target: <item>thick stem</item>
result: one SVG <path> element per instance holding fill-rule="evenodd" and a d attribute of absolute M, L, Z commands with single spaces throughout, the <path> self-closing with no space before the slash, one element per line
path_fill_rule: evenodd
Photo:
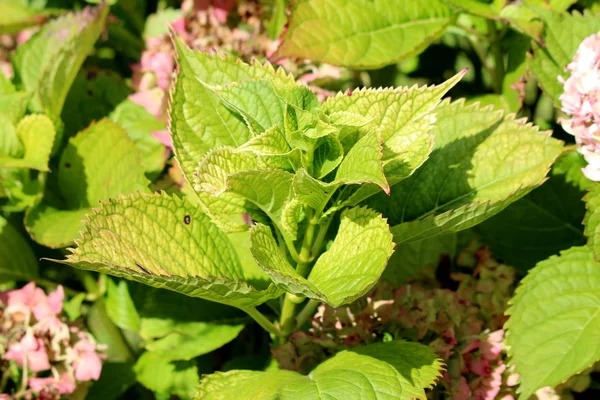
<path fill-rule="evenodd" d="M 299 330 L 302 326 L 314 313 L 320 303 L 314 299 L 310 299 L 308 302 L 300 312 L 297 317 L 295 330 Z"/>
<path fill-rule="evenodd" d="M 502 93 L 503 85 L 503 81 L 505 73 L 504 62 L 504 56 L 503 56 L 498 32 L 495 21 L 488 20 L 488 27 L 490 35 L 490 45 L 493 57 L 494 57 L 494 71 L 493 69 L 494 88 L 497 93 Z"/>
<path fill-rule="evenodd" d="M 264 329 L 270 333 L 276 336 L 281 336 L 280 330 L 267 318 L 259 311 L 254 307 L 252 308 L 244 308 L 243 310 L 251 317 Z"/>

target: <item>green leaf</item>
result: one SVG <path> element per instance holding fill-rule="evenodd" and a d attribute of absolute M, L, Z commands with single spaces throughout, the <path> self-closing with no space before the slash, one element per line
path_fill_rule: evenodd
<path fill-rule="evenodd" d="M 444 94 L 448 92 L 462 77 L 466 71 L 461 72 L 442 84 L 437 86 L 388 89 L 379 90 L 365 89 L 353 92 L 350 96 L 344 94 L 340 94 L 327 100 L 324 105 L 325 112 L 332 116 L 342 111 L 358 115 L 371 122 L 358 128 L 354 133 L 341 140 L 347 144 L 350 140 L 350 147 L 361 137 L 371 133 L 374 129 L 380 132 L 383 142 L 383 154 L 384 172 L 389 185 L 394 185 L 409 176 L 426 161 L 433 147 L 433 137 L 430 133 L 435 117 L 432 113 Z M 360 189 L 353 197 L 349 203 L 355 205 L 380 190 L 376 185 L 367 185 Z M 351 141 L 351 136 L 356 136 L 356 140 Z"/>
<path fill-rule="evenodd" d="M 235 149 L 228 147 L 220 147 L 212 150 L 203 158 L 194 172 L 193 184 L 195 192 L 207 192 L 215 195 L 219 195 L 225 192 L 228 186 L 228 178 L 236 172 L 254 169 L 258 169 L 259 165 L 257 157 L 250 153 L 244 152 L 236 152 Z"/>
<path fill-rule="evenodd" d="M 26 214 L 25 223 L 31 238 L 37 242 L 52 248 L 61 248 L 72 244 L 74 239 L 79 236 L 79 232 L 83 229 L 82 222 L 89 210 L 86 208 L 71 210 L 63 210 L 47 205 L 43 202 L 33 206 Z"/>
<path fill-rule="evenodd" d="M 559 76 L 567 76 L 564 70 L 571 61 L 583 39 L 600 31 L 600 19 L 591 13 L 581 14 L 575 11 L 571 14 L 563 13 L 556 13 L 539 9 L 538 13 L 544 22 L 544 28 L 542 39 L 544 46 L 534 43 L 534 55 L 530 60 L 530 68 L 542 88 L 552 99 L 555 105 L 560 108 L 559 96 L 563 93 L 563 86 L 558 80 Z"/>
<path fill-rule="evenodd" d="M 141 162 L 141 154 L 122 127 L 107 119 L 104 119 L 92 125 L 70 140 L 62 155 L 58 173 L 58 182 L 62 193 L 67 194 L 66 198 L 68 206 L 72 208 L 86 208 L 96 204 L 101 200 L 105 200 L 118 195 L 138 191 L 147 191 L 148 181 L 145 177 Z"/>
<path fill-rule="evenodd" d="M 416 3 L 410 0 L 332 0 L 325 2 L 318 0 L 303 0 L 294 3 L 288 30 L 278 51 L 278 56 L 287 57 L 307 58 L 317 61 L 360 69 L 381 67 L 418 54 L 434 41 L 441 36 L 452 20 L 451 10 L 441 1 L 435 0 Z"/>
<path fill-rule="evenodd" d="M 22 157 L 23 153 L 23 146 L 17 135 L 15 127 L 7 115 L 0 114 L 0 156 L 3 160 L 2 167 L 7 163 L 13 162 L 13 159 Z"/>
<path fill-rule="evenodd" d="M 105 362 L 103 364 L 100 379 L 93 384 L 85 398 L 88 400 L 113 400 L 119 398 L 125 391 L 136 383 L 136 375 L 131 365 L 123 363 Z"/>
<path fill-rule="evenodd" d="M 169 394 L 175 394 L 185 399 L 192 398 L 196 390 L 199 377 L 198 373 L 198 369 L 195 361 L 170 361 L 163 358 L 161 354 L 148 351 L 142 354 L 135 365 L 134 370 L 136 374 L 137 381 L 149 389 L 155 392 Z"/>
<path fill-rule="evenodd" d="M 421 344 L 398 341 L 384 343 L 380 343 L 341 352 L 320 365 L 307 376 L 292 371 L 280 370 L 264 372 L 237 370 L 209 375 L 203 379 L 195 398 L 199 400 L 222 400 L 234 398 L 238 393 L 244 393 L 244 397 L 249 400 L 286 400 L 297 399 L 316 400 L 327 399 L 331 400 L 358 399 L 395 399 L 404 400 L 415 399 L 426 400 L 425 389 L 432 387 L 442 368 L 440 362 L 429 348 Z"/>
<path fill-rule="evenodd" d="M 274 0 L 270 8 L 270 18 L 265 22 L 265 26 L 270 39 L 276 40 L 282 32 L 287 22 L 286 14 L 286 10 L 287 0 Z"/>
<path fill-rule="evenodd" d="M 388 217 L 397 243 L 422 239 L 445 232 L 454 232 L 471 227 L 497 213 L 532 190 L 543 182 L 550 166 L 563 149 L 562 143 L 522 120 L 517 120 L 511 115 L 504 117 L 501 112 L 495 111 L 488 107 L 480 108 L 476 105 L 465 106 L 463 101 L 453 102 L 445 101 L 437 109 L 437 122 L 433 132 L 435 136 L 435 147 L 429 159 L 414 175 L 394 186 L 390 197 L 380 195 L 371 202 Z"/>
<path fill-rule="evenodd" d="M 21 120 L 16 128 L 16 135 L 23 147 L 23 153 L 22 157 L 4 157 L 0 156 L 0 162 L 4 168 L 26 168 L 35 169 L 41 171 L 49 171 L 48 164 L 54 141 L 56 132 L 52 121 L 47 117 L 43 115 L 29 115 Z"/>
<path fill-rule="evenodd" d="M 182 10 L 180 9 L 166 8 L 148 16 L 144 28 L 143 35 L 144 39 L 160 37 L 169 33 L 169 27 L 171 23 L 182 17 Z"/>
<path fill-rule="evenodd" d="M 151 195 L 137 194 L 103 203 L 101 209 L 96 209 L 84 224 L 85 230 L 81 239 L 76 240 L 77 248 L 62 262 L 82 269 L 93 270 L 136 281 L 155 287 L 165 288 L 191 296 L 232 305 L 240 308 L 253 307 L 282 293 L 267 281 L 266 275 L 263 280 L 253 279 L 253 284 L 261 283 L 261 287 L 250 286 L 246 281 L 244 268 L 229 240 L 201 211 L 184 200 L 162 194 Z M 165 227 L 170 227 L 169 240 L 164 241 Z"/>
<path fill-rule="evenodd" d="M 322 211 L 333 194 L 341 184 L 337 183 L 326 183 L 314 178 L 307 173 L 305 169 L 301 169 L 294 175 L 293 184 L 294 196 L 301 202 L 309 206 L 318 211 Z"/>
<path fill-rule="evenodd" d="M 2 9 L 2 13 L 0 15 L 0 34 L 11 33 L 16 33 L 28 27 L 41 24 L 49 17 L 60 13 L 60 11 L 51 9 L 43 10 L 38 10 L 32 7 L 28 7 L 21 2 L 13 0 L 0 0 L 0 9 Z"/>
<path fill-rule="evenodd" d="M 510 359 L 520 377 L 520 384 L 518 391 L 522 398 L 527 398 L 540 388 L 547 386 L 553 387 L 594 364 L 600 357 L 600 338 L 597 333 L 600 329 L 600 264 L 593 259 L 593 255 L 587 247 L 574 247 L 539 263 L 522 281 L 507 311 L 510 317 L 505 326 L 508 332 L 506 338 Z"/>
<path fill-rule="evenodd" d="M 109 9 L 105 4 L 94 8 L 88 7 L 79 12 L 71 13 L 52 21 L 47 24 L 33 37 L 18 48 L 13 59 L 16 71 L 25 89 L 34 93 L 33 106 L 36 111 L 43 111 L 54 117 L 59 117 L 68 92 L 80 68 L 88 54 L 92 51 L 95 43 L 104 28 Z"/>
<path fill-rule="evenodd" d="M 110 113 L 109 118 L 124 128 L 130 138 L 134 141 L 141 153 L 142 157 L 141 163 L 143 167 L 148 174 L 159 174 L 163 169 L 166 161 L 165 152 L 165 147 L 152 133 L 155 131 L 160 131 L 165 129 L 165 124 L 159 121 L 143 107 L 128 99 L 121 103 Z"/>
<path fill-rule="evenodd" d="M 594 184 L 584 198 L 586 205 L 587 212 L 586 212 L 584 221 L 585 229 L 585 234 L 588 238 L 588 244 L 596 260 L 600 260 L 600 211 L 600 185 Z"/>
<path fill-rule="evenodd" d="M 38 275 L 38 263 L 36 258 L 28 243 L 15 228 L 5 219 L 0 216 L 0 281 L 17 280 L 30 280 L 34 278 Z"/>
<path fill-rule="evenodd" d="M 176 156 L 187 178 L 191 183 L 194 170 L 204 154 L 217 146 L 227 146 L 238 147 L 247 142 L 252 136 L 245 123 L 227 108 L 215 93 L 204 85 L 222 86 L 236 82 L 240 83 L 267 79 L 280 84 L 294 84 L 293 78 L 285 74 L 283 70 L 275 71 L 269 63 L 264 65 L 257 62 L 249 65 L 229 56 L 210 54 L 190 50 L 179 38 L 174 38 L 178 56 L 179 71 L 172 95 L 170 111 L 170 124 Z"/>
<path fill-rule="evenodd" d="M 290 147 L 287 142 L 285 136 L 278 126 L 274 126 L 259 135 L 254 137 L 237 149 L 237 151 L 251 151 L 258 155 L 285 155 L 291 151 Z"/>
<path fill-rule="evenodd" d="M 287 261 L 279 249 L 268 227 L 257 223 L 251 230 L 251 250 L 257 262 L 269 275 L 274 282 L 292 293 L 327 302 L 335 307 L 352 302 L 371 289 L 380 277 L 393 250 L 392 238 L 386 221 L 378 214 L 365 208 L 354 208 L 342 212 L 339 231 L 330 249 L 319 257 L 307 279 L 303 278 Z"/>
<path fill-rule="evenodd" d="M 332 135 L 319 138 L 314 149 L 312 166 L 310 162 L 306 163 L 308 168 L 312 167 L 313 173 L 317 178 L 322 179 L 336 168 L 338 167 L 342 160 L 344 155 L 343 146 L 337 138 Z"/>
<path fill-rule="evenodd" d="M 485 244 L 489 246 L 493 254 L 508 264 L 522 270 L 527 270 L 533 267 L 536 263 L 573 246 L 583 245 L 586 241 L 582 224 L 585 212 L 585 205 L 582 199 L 590 182 L 583 175 L 580 169 L 586 165 L 582 156 L 574 150 L 560 157 L 554 165 L 549 180 L 526 196 L 512 204 L 503 211 L 478 226 L 477 230 Z"/>
<path fill-rule="evenodd" d="M 127 281 L 121 280 L 115 281 L 111 279 L 107 279 L 107 290 L 105 303 L 106 307 L 106 311 L 111 320 L 121 329 L 127 329 L 136 332 L 140 331 L 141 322 L 139 314 L 130 295 Z"/>
<path fill-rule="evenodd" d="M 384 173 L 382 158 L 382 146 L 381 135 L 372 133 L 374 134 L 367 134 L 360 139 L 352 148 L 344 158 L 337 170 L 335 180 L 349 184 L 353 184 L 372 183 L 376 184 L 389 194 L 390 188 Z"/>
<path fill-rule="evenodd" d="M 20 92 L 6 93 L 2 93 L 0 97 L 0 113 L 6 115 L 11 121 L 13 125 L 17 125 L 20 120 L 25 116 L 28 104 L 32 96 L 31 92 L 18 91 Z"/>

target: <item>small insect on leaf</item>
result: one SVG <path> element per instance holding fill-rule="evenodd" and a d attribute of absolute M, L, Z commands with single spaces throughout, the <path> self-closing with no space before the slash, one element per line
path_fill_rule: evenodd
<path fill-rule="evenodd" d="M 184 220 L 183 220 L 186 225 L 189 225 L 191 223 L 191 219 L 190 215 L 185 215 Z"/>

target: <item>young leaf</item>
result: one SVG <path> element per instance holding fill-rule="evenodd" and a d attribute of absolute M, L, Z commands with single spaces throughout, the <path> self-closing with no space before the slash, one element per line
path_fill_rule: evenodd
<path fill-rule="evenodd" d="M 7 93 L 2 93 L 0 90 L 0 114 L 3 114 L 9 118 L 13 125 L 17 125 L 20 120 L 25 116 L 28 104 L 32 96 L 31 92 L 22 91 Z"/>
<path fill-rule="evenodd" d="M 589 367 L 600 358 L 600 338 L 597 333 L 600 329 L 600 264 L 594 260 L 591 251 L 585 247 L 574 247 L 539 263 L 522 281 L 507 313 L 511 316 L 505 326 L 508 332 L 506 338 L 510 359 L 520 377 L 520 384 L 518 391 L 522 398 L 529 398 L 537 389 L 547 386 L 554 387 L 571 376 Z"/>
<path fill-rule="evenodd" d="M 317 61 L 360 69 L 381 67 L 418 54 L 434 41 L 441 36 L 452 20 L 452 11 L 440 0 L 431 0 L 424 2 L 414 2 L 410 0 L 398 0 L 392 2 L 388 0 L 334 0 L 325 2 L 318 0 L 302 0 L 294 3 L 289 26 L 277 54 L 282 57 L 308 58 Z"/>
<path fill-rule="evenodd" d="M 16 136 L 21 144 L 23 149 L 23 153 L 22 157 L 4 157 L 0 156 L 0 162 L 4 168 L 25 168 L 34 169 L 42 171 L 49 171 L 48 164 L 50 156 L 53 146 L 56 132 L 52 121 L 47 117 L 43 115 L 29 115 L 21 120 L 16 128 Z"/>
<path fill-rule="evenodd" d="M 557 107 L 561 106 L 559 98 L 563 91 L 563 85 L 558 81 L 559 76 L 566 77 L 565 68 L 571 61 L 581 42 L 588 36 L 600 32 L 600 19 L 591 14 L 581 14 L 576 11 L 571 14 L 565 13 L 557 13 L 538 9 L 538 14 L 544 22 L 544 28 L 542 39 L 544 46 L 534 43 L 534 55 L 530 60 L 530 68 L 542 88 L 552 99 Z"/>
<path fill-rule="evenodd" d="M 433 132 L 435 136 L 435 147 L 428 161 L 412 176 L 392 188 L 391 198 L 381 195 L 372 202 L 390 219 L 396 243 L 418 240 L 444 232 L 453 232 L 471 227 L 497 213 L 541 184 L 551 164 L 563 149 L 562 143 L 521 120 L 515 120 L 513 116 L 502 117 L 502 113 L 488 108 L 480 108 L 476 105 L 465 106 L 463 101 L 453 102 L 446 101 L 437 108 L 437 122 Z"/>
<path fill-rule="evenodd" d="M 230 241 L 201 211 L 184 200 L 162 194 L 151 195 L 137 194 L 103 203 L 101 208 L 95 210 L 84 223 L 85 230 L 66 260 L 59 262 L 83 269 L 93 270 L 136 281 L 155 287 L 165 288 L 191 296 L 232 305 L 240 308 L 253 307 L 282 293 L 271 284 L 266 277 L 261 281 L 254 279 L 261 287 L 250 286 L 246 281 L 245 272 Z M 165 227 L 170 227 L 170 241 L 164 242 Z"/>
<path fill-rule="evenodd" d="M 251 151 L 258 155 L 284 155 L 290 152 L 291 150 L 285 138 L 285 136 L 278 126 L 273 126 L 257 136 L 254 137 L 237 149 L 237 151 Z"/>
<path fill-rule="evenodd" d="M 236 172 L 254 169 L 258 169 L 259 165 L 257 157 L 250 153 L 244 152 L 236 152 L 235 149 L 228 147 L 221 147 L 213 150 L 206 154 L 195 170 L 193 179 L 194 189 L 197 192 L 207 192 L 216 196 L 224 193 L 227 189 L 227 184 L 228 178 Z"/>
<path fill-rule="evenodd" d="M 214 92 L 204 85 L 222 86 L 236 82 L 248 82 L 267 79 L 283 84 L 294 84 L 293 78 L 282 71 L 276 71 L 268 64 L 263 65 L 256 61 L 251 65 L 245 64 L 231 57 L 217 54 L 209 54 L 191 50 L 178 38 L 174 38 L 179 68 L 170 106 L 170 126 L 176 156 L 187 178 L 191 183 L 193 173 L 203 155 L 211 149 L 220 146 L 228 146 L 239 147 L 251 138 L 251 134 L 246 124 L 227 108 Z"/>
<path fill-rule="evenodd" d="M 426 400 L 425 389 L 432 387 L 441 371 L 441 363 L 430 349 L 422 344 L 398 341 L 384 343 L 380 343 L 341 352 L 320 365 L 307 376 L 292 371 L 280 370 L 264 372 L 237 370 L 209 375 L 203 379 L 195 398 L 199 400 L 222 400 L 234 398 L 239 393 L 250 399 L 278 399 L 282 400 L 303 399 L 323 399 L 340 400 L 354 398 L 393 399 L 408 400 L 413 399 Z"/>
<path fill-rule="evenodd" d="M 293 184 L 294 196 L 301 202 L 309 206 L 318 211 L 322 211 L 333 194 L 341 184 L 337 183 L 326 183 L 314 178 L 307 173 L 305 169 L 301 169 L 294 175 Z"/>
<path fill-rule="evenodd" d="M 16 71 L 25 89 L 35 93 L 33 100 L 34 110 L 47 112 L 51 117 L 59 117 L 68 91 L 85 59 L 92 50 L 96 41 L 104 28 L 109 9 L 105 3 L 95 8 L 89 7 L 75 13 L 71 13 L 52 21 L 47 24 L 31 39 L 19 47 L 14 56 Z"/>
<path fill-rule="evenodd" d="M 83 208 L 71 210 L 62 210 L 48 205 L 43 202 L 35 205 L 27 211 L 25 221 L 28 232 L 32 239 L 39 243 L 52 248 L 61 248 L 70 245 L 82 229 L 82 222 L 89 211 L 87 208 Z"/>
<path fill-rule="evenodd" d="M 336 173 L 335 181 L 347 184 L 351 184 L 372 183 L 376 184 L 389 194 L 390 188 L 384 173 L 382 157 L 381 135 L 376 131 L 365 135 L 352 147 L 339 166 Z"/>
<path fill-rule="evenodd" d="M 465 72 L 464 70 L 439 86 L 387 89 L 381 90 L 365 89 L 353 92 L 351 96 L 340 94 L 327 100 L 323 106 L 326 113 L 332 116 L 342 111 L 358 115 L 371 122 L 358 128 L 355 133 L 343 139 L 346 148 L 351 137 L 357 136 L 357 139 L 368 134 L 374 129 L 380 132 L 383 142 L 383 154 L 384 172 L 389 185 L 394 185 L 409 176 L 426 161 L 433 147 L 433 137 L 430 133 L 435 119 L 432 113 L 444 94 L 448 92 L 461 78 Z M 349 201 L 350 206 L 357 204 L 380 190 L 376 185 L 366 185 L 358 190 Z M 350 143 L 349 147 L 354 146 L 355 141 Z"/>
<path fill-rule="evenodd" d="M 350 303 L 366 293 L 379 279 L 393 250 L 392 237 L 386 222 L 379 214 L 365 208 L 353 208 L 342 213 L 339 231 L 330 249 L 320 256 L 307 279 L 303 278 L 287 261 L 280 251 L 268 227 L 257 223 L 251 230 L 251 250 L 257 262 L 270 276 L 275 283 L 292 293 L 323 301 L 334 306 Z"/>
<path fill-rule="evenodd" d="M 7 220 L 0 216 L 0 281 L 19 280 L 31 280 L 38 275 L 38 263 L 36 258 L 28 243 L 21 235 Z"/>
<path fill-rule="evenodd" d="M 586 164 L 582 156 L 574 150 L 559 157 L 553 167 L 548 181 L 523 198 L 517 201 L 498 214 L 485 221 L 476 228 L 484 243 L 489 246 L 494 254 L 508 264 L 522 270 L 527 270 L 533 267 L 536 263 L 571 247 L 582 245 L 586 242 L 582 224 L 585 212 L 585 205 L 582 198 L 591 182 L 585 178 L 581 170 Z"/>

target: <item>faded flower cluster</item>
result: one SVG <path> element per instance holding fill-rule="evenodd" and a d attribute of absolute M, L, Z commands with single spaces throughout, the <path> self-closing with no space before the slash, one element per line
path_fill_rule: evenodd
<path fill-rule="evenodd" d="M 73 325 L 67 324 L 60 316 L 63 307 L 64 293 L 61 286 L 55 291 L 47 295 L 32 282 L 21 289 L 7 291 L 0 293 L 0 375 L 20 377 L 21 382 L 15 382 L 15 388 L 2 387 L 0 391 L 13 393 L 0 395 L 1 399 L 21 398 L 58 399 L 63 395 L 74 393 L 79 383 L 99 379 L 102 366 L 103 355 L 99 352 L 102 348 L 90 334 Z M 9 382 L 3 379 L 3 387 Z"/>
<path fill-rule="evenodd" d="M 571 118 L 561 120 L 563 128 L 569 133 L 575 136 L 579 151 L 589 164 L 582 170 L 586 177 L 594 181 L 600 181 L 600 39 L 600 33 L 587 37 L 580 45 L 571 63 L 567 65 L 566 70 L 571 72 L 571 76 L 566 80 L 562 77 L 557 78 L 564 86 L 564 93 L 559 97 L 562 104 L 562 110 Z"/>

